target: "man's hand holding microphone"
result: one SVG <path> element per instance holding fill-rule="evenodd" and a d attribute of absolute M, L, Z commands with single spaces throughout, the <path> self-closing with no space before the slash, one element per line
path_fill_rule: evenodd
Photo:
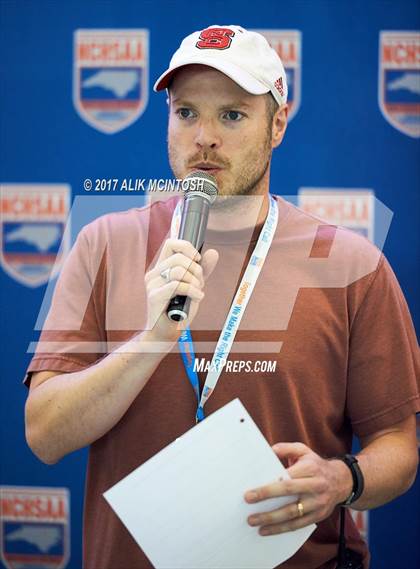
<path fill-rule="evenodd" d="M 217 195 L 217 184 L 213 176 L 201 171 L 194 171 L 183 180 L 189 188 L 185 192 L 178 237 L 168 239 L 164 244 L 156 264 L 145 276 L 148 305 L 148 318 L 147 329 L 153 331 L 153 337 L 158 341 L 175 341 L 179 336 L 181 331 L 190 325 L 196 314 L 200 303 L 204 296 L 203 290 L 205 282 L 216 266 L 218 259 L 218 252 L 212 248 L 201 255 L 200 251 L 204 242 L 210 208 Z"/>

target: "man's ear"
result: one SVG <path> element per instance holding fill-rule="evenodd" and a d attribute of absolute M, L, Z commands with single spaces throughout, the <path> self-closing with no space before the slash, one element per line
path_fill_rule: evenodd
<path fill-rule="evenodd" d="M 277 110 L 273 118 L 272 127 L 272 148 L 279 146 L 283 139 L 287 125 L 288 107 L 287 103 Z"/>

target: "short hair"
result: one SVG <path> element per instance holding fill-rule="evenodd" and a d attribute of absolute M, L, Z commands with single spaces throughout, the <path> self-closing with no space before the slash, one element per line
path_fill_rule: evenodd
<path fill-rule="evenodd" d="M 279 108 L 279 106 L 277 102 L 274 98 L 270 91 L 269 93 L 265 94 L 266 102 L 266 109 L 269 126 L 271 127 L 273 119 L 275 114 Z"/>

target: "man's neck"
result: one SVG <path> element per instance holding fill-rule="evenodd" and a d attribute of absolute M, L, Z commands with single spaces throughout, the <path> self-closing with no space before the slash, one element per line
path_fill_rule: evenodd
<path fill-rule="evenodd" d="M 262 195 L 246 196 L 232 196 L 223 204 L 223 197 L 217 199 L 221 201 L 210 210 L 208 225 L 208 229 L 214 231 L 228 231 L 252 228 L 264 222 L 267 216 L 269 208 L 269 199 L 268 192 Z"/>

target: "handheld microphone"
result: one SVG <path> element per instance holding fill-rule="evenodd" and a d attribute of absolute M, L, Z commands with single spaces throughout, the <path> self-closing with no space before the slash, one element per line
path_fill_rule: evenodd
<path fill-rule="evenodd" d="M 208 219 L 210 207 L 214 203 L 218 192 L 216 179 L 206 172 L 197 170 L 184 178 L 182 186 L 187 188 L 184 192 L 184 201 L 178 238 L 189 241 L 200 252 L 203 245 Z M 174 321 L 184 321 L 188 316 L 191 299 L 186 296 L 178 295 L 171 299 L 166 312 L 169 318 Z"/>

